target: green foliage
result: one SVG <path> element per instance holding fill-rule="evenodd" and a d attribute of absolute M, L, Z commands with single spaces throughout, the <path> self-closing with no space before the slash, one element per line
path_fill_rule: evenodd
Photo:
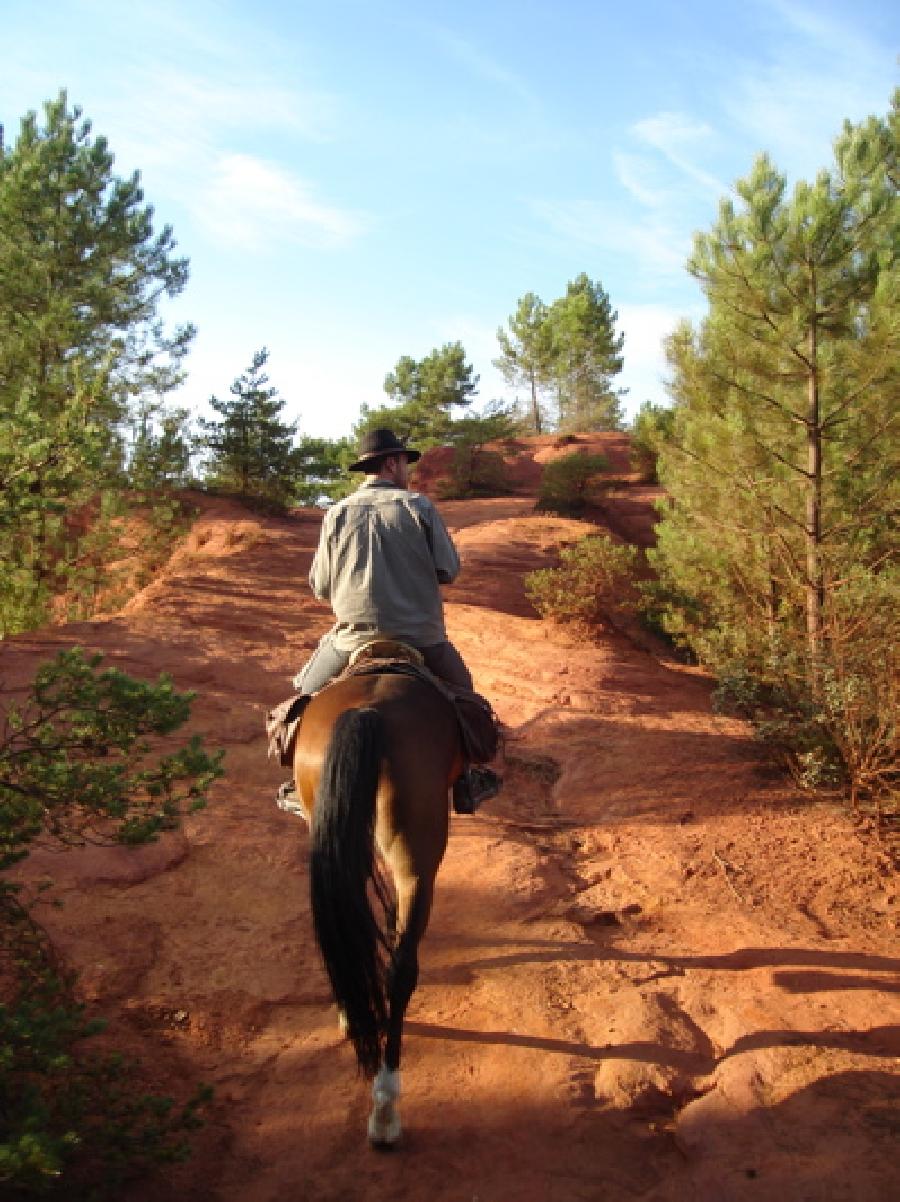
<path fill-rule="evenodd" d="M 299 441 L 295 451 L 295 466 L 297 475 L 293 491 L 294 499 L 302 504 L 314 504 L 323 497 L 336 501 L 353 490 L 357 483 L 347 470 L 356 457 L 355 448 L 349 438 L 333 440 L 303 436 Z"/>
<path fill-rule="evenodd" d="M 508 332 L 501 327 L 496 331 L 502 354 L 494 362 L 508 384 L 527 386 L 529 393 L 528 425 L 537 434 L 541 434 L 547 422 L 544 397 L 553 382 L 554 356 L 553 334 L 548 317 L 547 306 L 533 293 L 529 292 L 519 300 L 515 314 L 510 316 L 507 323 Z"/>
<path fill-rule="evenodd" d="M 255 353 L 249 368 L 230 385 L 232 399 L 221 401 L 213 395 L 209 404 L 220 416 L 219 420 L 200 419 L 207 456 L 205 480 L 209 486 L 280 507 L 293 498 L 298 461 L 295 445 L 296 423 L 284 423 L 280 416 L 285 404 L 274 387 L 267 387 L 268 377 L 264 371 L 269 352 L 264 348 Z"/>
<path fill-rule="evenodd" d="M 73 998 L 73 978 L 60 969 L 49 942 L 20 900 L 23 890 L 6 876 L 37 837 L 69 846 L 86 842 L 144 843 L 176 825 L 184 812 L 204 805 L 206 789 L 220 773 L 221 753 L 209 756 L 196 738 L 177 750 L 164 752 L 159 744 L 181 726 L 189 714 L 190 695 L 176 693 L 165 676 L 153 685 L 112 670 L 98 671 L 101 660 L 73 648 L 41 667 L 24 704 L 6 704 L 0 727 L 0 1189 L 5 1197 L 55 1196 L 68 1199 L 116 1196 L 123 1181 L 147 1164 L 180 1158 L 188 1153 L 184 1135 L 198 1124 L 197 1111 L 209 1094 L 202 1088 L 181 1106 L 143 1092 L 138 1068 L 119 1057 L 99 1054 L 85 1040 L 102 1029 Z"/>
<path fill-rule="evenodd" d="M 353 431 L 357 439 L 368 430 L 382 426 L 390 428 L 401 438 L 420 449 L 446 442 L 451 429 L 453 410 L 467 408 L 476 393 L 479 377 L 474 375 L 472 365 L 466 362 L 465 352 L 461 342 L 452 342 L 431 351 L 424 359 L 418 361 L 404 355 L 385 379 L 383 388 L 394 404 L 378 407 L 362 406 L 360 419 Z"/>
<path fill-rule="evenodd" d="M 594 625 L 607 621 L 614 615 L 623 615 L 636 609 L 639 597 L 637 582 L 638 550 L 631 545 L 618 543 L 607 533 L 589 536 L 562 550 L 559 567 L 535 571 L 525 576 L 526 593 L 542 617 L 579 624 Z"/>
<path fill-rule="evenodd" d="M 640 473 L 643 479 L 648 483 L 658 483 L 657 462 L 660 450 L 671 437 L 674 424 L 674 411 L 672 407 L 656 405 L 649 401 L 642 404 L 633 421 L 631 435 L 631 463 L 633 470 Z"/>
<path fill-rule="evenodd" d="M 527 386 L 529 394 L 526 422 L 539 435 L 548 424 L 547 395 L 555 391 L 557 407 L 556 424 L 561 431 L 616 430 L 622 428 L 621 392 L 614 389 L 611 382 L 622 371 L 624 336 L 616 331 L 617 314 L 600 282 L 593 282 L 584 272 L 568 283 L 566 294 L 548 306 L 530 291 L 519 300 L 515 314 L 497 332 L 501 353 L 495 364 L 510 384 Z"/>
<path fill-rule="evenodd" d="M 574 453 L 549 462 L 544 466 L 541 477 L 538 503 L 540 508 L 564 514 L 581 512 L 589 503 L 592 487 L 596 486 L 598 477 L 610 468 L 608 461 L 603 455 Z"/>
<path fill-rule="evenodd" d="M 0 557 L 6 567 L 0 579 L 0 634 L 46 621 L 52 598 L 76 579 L 81 549 L 62 519 L 66 510 L 120 485 L 124 454 L 123 428 L 134 400 L 148 394 L 161 395 L 182 381 L 181 365 L 194 331 L 186 325 L 167 336 L 156 316 L 161 297 L 177 295 L 186 286 L 187 262 L 174 256 L 174 240 L 168 226 L 157 235 L 136 174 L 124 181 L 112 173 L 113 158 L 103 137 L 94 137 L 79 108 L 69 109 L 65 92 L 45 106 L 43 126 L 33 112 L 24 118 L 16 144 L 0 160 Z"/>
<path fill-rule="evenodd" d="M 98 672 L 101 656 L 86 656 L 77 648 L 64 651 L 38 670 L 30 697 L 21 705 L 9 703 L 0 717 L 0 873 L 27 855 L 28 846 L 41 832 L 67 845 L 100 841 L 136 844 L 156 838 L 159 832 L 176 826 L 186 807 L 191 810 L 204 806 L 206 789 L 220 773 L 221 753 L 210 757 L 195 735 L 187 745 L 163 755 L 153 740 L 174 732 L 189 716 L 191 695 L 177 693 L 165 675 L 154 684 L 138 680 L 111 668 Z"/>
<path fill-rule="evenodd" d="M 93 1200 L 116 1199 L 129 1179 L 143 1175 L 151 1165 L 186 1159 L 190 1150 L 187 1136 L 201 1124 L 200 1112 L 211 1096 L 211 1090 L 203 1085 L 181 1103 L 145 1092 L 140 1065 L 117 1054 L 97 1052 L 89 1038 L 103 1031 L 105 1023 L 88 1017 L 85 1007 L 73 999 L 73 979 L 60 969 L 45 935 L 9 894 L 0 898 L 0 977 L 3 983 L 0 1022 L 0 1191 L 10 1202 L 40 1197 Z"/>
<path fill-rule="evenodd" d="M 840 774 L 853 793 L 889 788 L 886 778 L 865 765 L 884 756 L 885 731 L 896 723 L 896 693 L 873 690 L 892 713 L 862 715 L 857 682 L 878 678 L 897 632 L 882 620 L 884 588 L 893 585 L 892 607 L 897 610 L 896 580 L 887 569 L 896 549 L 891 525 L 900 486 L 896 433 L 900 328 L 896 251 L 898 97 L 888 118 L 845 128 L 835 147 L 835 167 L 788 194 L 785 180 L 764 156 L 737 186 L 740 204 L 724 201 L 712 232 L 698 237 L 690 266 L 709 299 L 709 315 L 697 329 L 683 323 L 669 342 L 674 407 L 670 434 L 658 444 L 660 479 L 668 493 L 652 559 L 658 574 L 664 624 L 718 674 L 755 679 L 795 726 L 802 749 L 817 730 L 815 762 L 840 762 Z M 842 732 L 853 730 L 851 747 Z"/>
<path fill-rule="evenodd" d="M 487 444 L 503 442 L 514 437 L 519 428 L 518 420 L 506 406 L 495 404 L 488 407 L 484 414 L 464 417 L 454 422 L 451 428 L 449 439 L 454 449 L 452 476 L 442 494 L 447 498 L 460 498 L 478 496 L 499 495 L 506 491 L 504 462 L 501 453 L 488 449 Z"/>
<path fill-rule="evenodd" d="M 190 469 L 193 440 L 190 425 L 190 411 L 183 408 L 168 409 L 159 403 L 141 400 L 134 423 L 134 434 L 127 474 L 129 483 L 136 489 L 182 488 L 190 482 Z"/>
<path fill-rule="evenodd" d="M 826 612 L 827 651 L 818 665 L 815 693 L 809 687 L 805 661 L 790 645 L 777 647 L 765 669 L 749 671 L 742 661 L 723 665 L 719 671 L 718 707 L 750 719 L 760 737 L 781 756 L 798 783 L 809 789 L 840 789 L 849 793 L 854 808 L 871 808 L 879 815 L 889 808 L 897 813 L 900 752 L 900 669 L 897 649 L 900 644 L 900 612 L 897 605 L 899 576 L 895 568 L 873 573 L 859 567 L 841 591 L 829 594 Z"/>
<path fill-rule="evenodd" d="M 558 429 L 571 431 L 616 430 L 622 427 L 621 392 L 613 389 L 612 382 L 623 366 L 624 335 L 615 331 L 618 316 L 600 282 L 592 282 L 584 272 L 574 279 L 568 283 L 566 295 L 553 303 L 548 312 L 554 355 L 554 370 L 558 403 Z"/>

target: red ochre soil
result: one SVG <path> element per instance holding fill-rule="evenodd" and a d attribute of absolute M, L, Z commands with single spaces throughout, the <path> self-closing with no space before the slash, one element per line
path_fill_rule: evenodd
<path fill-rule="evenodd" d="M 114 616 L 13 638 L 0 648 L 0 669 L 8 687 L 25 683 L 40 660 L 73 643 L 104 653 L 107 663 L 142 677 L 168 671 L 180 687 L 198 692 L 190 728 L 227 751 L 227 770 L 204 810 L 154 847 L 32 854 L 27 873 L 53 872 L 64 907 L 45 916 L 91 1007 L 112 1019 L 107 1039 L 141 1056 L 151 1087 L 183 1098 L 197 1079 L 213 1083 L 216 1096 L 190 1162 L 128 1187 L 128 1200 L 215 1202 L 568 1202 L 572 1200 L 882 1202 L 900 1196 L 900 1019 L 897 885 L 883 847 L 835 805 L 812 802 L 766 763 L 746 724 L 713 714 L 707 676 L 611 629 L 589 644 L 536 618 L 521 579 L 594 526 L 533 511 L 540 464 L 557 454 L 604 449 L 618 474 L 628 472 L 624 438 L 608 436 L 557 447 L 551 438 L 525 440 L 508 459 L 512 496 L 440 503 L 464 559 L 461 579 L 446 591 L 448 630 L 509 730 L 503 795 L 474 817 L 455 818 L 406 1029 L 400 1151 L 379 1156 L 364 1141 L 369 1092 L 340 1033 L 311 933 L 304 826 L 272 804 L 282 770 L 266 760 L 263 721 L 330 622 L 305 583 L 322 515 L 306 510 L 284 520 L 259 519 L 229 501 L 206 501 L 187 541 L 151 585 Z M 647 542 L 654 491 L 625 478 L 599 515 L 618 533 Z M 425 460 L 420 479 L 433 492 L 439 475 Z"/>

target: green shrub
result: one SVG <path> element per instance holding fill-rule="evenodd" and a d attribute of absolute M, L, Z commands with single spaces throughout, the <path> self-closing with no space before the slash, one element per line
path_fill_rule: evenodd
<path fill-rule="evenodd" d="M 482 415 L 472 415 L 457 419 L 450 425 L 446 438 L 453 448 L 453 458 L 450 479 L 446 481 L 441 489 L 441 496 L 448 499 L 484 496 L 498 496 L 509 492 L 503 455 L 495 450 L 488 449 L 488 444 L 497 444 L 513 438 L 519 430 L 519 424 L 511 411 L 501 404 L 493 402 Z"/>
<path fill-rule="evenodd" d="M 638 551 L 632 545 L 616 543 L 607 533 L 590 536 L 562 550 L 558 568 L 542 569 L 528 574 L 525 578 L 526 593 L 542 617 L 590 625 L 598 623 L 616 613 L 624 614 L 636 609 L 638 594 L 636 579 Z"/>
<path fill-rule="evenodd" d="M 860 567 L 826 598 L 826 634 L 820 659 L 811 673 L 803 648 L 785 638 L 774 644 L 768 660 L 749 664 L 736 660 L 713 664 L 720 682 L 714 698 L 717 707 L 749 719 L 760 739 L 773 749 L 802 788 L 848 792 L 854 808 L 869 808 L 878 816 L 897 812 L 900 775 L 900 678 L 897 661 L 900 627 L 896 602 L 898 574 L 889 568 L 875 574 Z"/>
<path fill-rule="evenodd" d="M 574 513 L 584 509 L 589 502 L 591 488 L 598 476 L 609 468 L 608 460 L 602 455 L 592 455 L 575 453 L 552 461 L 544 467 L 541 479 L 538 504 L 539 508 L 560 513 Z"/>
<path fill-rule="evenodd" d="M 9 1200 L 42 1197 L 94 1200 L 121 1197 L 121 1185 L 151 1165 L 186 1159 L 189 1154 L 188 1134 L 200 1124 L 199 1112 L 212 1093 L 203 1085 L 181 1103 L 145 1092 L 139 1064 L 118 1054 L 97 1052 L 87 1040 L 104 1029 L 73 997 L 73 976 L 61 970 L 45 935 L 9 892 L 0 898 L 0 965 L 2 984 L 0 1018 L 0 1196 Z"/>
<path fill-rule="evenodd" d="M 461 445 L 455 447 L 450 477 L 439 490 L 442 499 L 460 499 L 490 496 L 500 496 L 510 491 L 506 479 L 506 466 L 501 454 L 481 447 Z"/>
<path fill-rule="evenodd" d="M 115 670 L 99 671 L 101 658 L 72 649 L 41 666 L 25 703 L 7 704 L 0 718 L 0 1193 L 5 1199 L 52 1195 L 70 1199 L 103 1197 L 142 1165 L 185 1156 L 184 1133 L 196 1125 L 203 1089 L 181 1107 L 141 1091 L 139 1069 L 120 1058 L 100 1055 L 84 1043 L 101 1028 L 73 998 L 73 977 L 59 966 L 48 939 L 32 918 L 21 886 L 8 880 L 8 868 L 26 858 L 33 839 L 54 840 L 64 846 L 92 842 L 145 843 L 177 825 L 184 812 L 204 805 L 207 788 L 220 773 L 221 753 L 209 756 L 198 739 L 165 754 L 158 742 L 178 729 L 189 715 L 191 696 L 175 692 L 168 678 L 143 683 Z"/>
<path fill-rule="evenodd" d="M 655 405 L 649 401 L 643 403 L 632 424 L 630 458 L 632 469 L 640 474 L 645 483 L 658 483 L 657 464 L 660 447 L 671 439 L 675 413 L 674 408 Z"/>

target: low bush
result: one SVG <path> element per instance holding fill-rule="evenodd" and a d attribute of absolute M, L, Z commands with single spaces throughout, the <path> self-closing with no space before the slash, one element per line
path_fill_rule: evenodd
<path fill-rule="evenodd" d="M 900 627 L 896 604 L 897 581 L 895 572 L 870 573 L 860 568 L 827 598 L 825 632 L 821 657 L 811 669 L 803 650 L 786 639 L 774 645 L 767 660 L 750 665 L 737 661 L 714 665 L 720 684 L 714 697 L 717 707 L 749 719 L 759 738 L 772 748 L 802 788 L 847 793 L 854 809 L 870 810 L 878 819 L 900 816 L 900 681 L 897 659 Z"/>
<path fill-rule="evenodd" d="M 645 402 L 635 417 L 632 425 L 630 457 L 632 470 L 639 473 L 645 482 L 654 484 L 658 483 L 657 464 L 661 446 L 671 439 L 674 422 L 675 410 L 671 407 L 655 405 L 651 402 Z"/>
<path fill-rule="evenodd" d="M 637 581 L 638 551 L 632 545 L 618 543 L 607 533 L 589 536 L 562 550 L 558 567 L 534 571 L 525 577 L 526 593 L 542 617 L 594 626 L 616 614 L 624 615 L 636 609 L 639 597 Z"/>
<path fill-rule="evenodd" d="M 597 454 L 593 455 L 575 453 L 552 461 L 544 467 L 541 479 L 538 503 L 539 508 L 563 514 L 576 513 L 584 509 L 589 504 L 591 491 L 600 475 L 609 468 L 609 463 L 605 456 Z"/>
<path fill-rule="evenodd" d="M 453 446 L 453 457 L 450 478 L 443 483 L 440 493 L 444 500 L 484 496 L 499 496 L 509 492 L 504 456 L 496 450 L 489 448 L 488 444 L 502 444 L 515 436 L 519 429 L 519 424 L 510 410 L 497 403 L 492 403 L 483 414 L 460 418 L 452 423 L 447 434 L 447 441 Z"/>

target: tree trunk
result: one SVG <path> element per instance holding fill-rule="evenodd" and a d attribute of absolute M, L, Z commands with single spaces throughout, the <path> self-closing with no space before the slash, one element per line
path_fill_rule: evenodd
<path fill-rule="evenodd" d="M 531 398 L 532 416 L 536 435 L 542 435 L 542 425 L 540 407 L 538 402 L 536 378 L 535 373 L 532 371 L 530 380 L 531 386 Z"/>
<path fill-rule="evenodd" d="M 806 427 L 807 449 L 806 516 L 806 632 L 812 687 L 817 691 L 822 632 L 821 627 L 824 602 L 824 585 L 821 549 L 822 461 L 822 438 L 817 360 L 817 340 L 816 319 L 814 314 L 808 336 L 808 348 L 810 371 L 807 382 L 807 406 Z"/>

